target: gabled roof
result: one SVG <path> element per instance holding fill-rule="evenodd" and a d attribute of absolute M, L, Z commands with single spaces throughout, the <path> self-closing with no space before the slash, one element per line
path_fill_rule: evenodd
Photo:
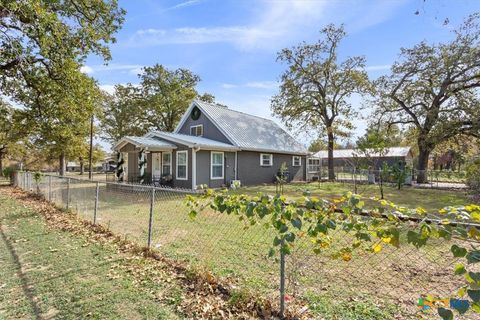
<path fill-rule="evenodd" d="M 168 140 L 191 147 L 207 148 L 210 150 L 221 150 L 236 151 L 240 149 L 236 146 L 214 140 L 209 139 L 202 137 L 182 134 L 156 131 L 153 131 L 148 133 L 145 137 L 154 137 L 154 136 Z"/>
<path fill-rule="evenodd" d="M 307 149 L 278 125 L 274 121 L 256 116 L 233 110 L 221 105 L 208 103 L 195 100 L 190 106 L 183 116 L 175 131 L 178 132 L 190 114 L 193 107 L 197 106 L 209 120 L 217 126 L 217 127 L 233 145 L 238 147 L 243 150 L 300 154 L 307 154 Z"/>
<path fill-rule="evenodd" d="M 408 155 L 411 149 L 410 147 L 390 147 L 385 150 L 381 155 L 379 153 L 371 152 L 367 151 L 370 157 L 404 157 Z M 334 150 L 333 154 L 334 158 L 346 158 L 361 157 L 359 158 L 365 157 L 365 153 L 364 153 L 357 149 L 341 149 L 339 150 Z M 314 154 L 314 157 L 321 158 L 328 158 L 328 150 L 322 150 Z"/>
<path fill-rule="evenodd" d="M 127 136 L 123 138 L 114 146 L 114 150 L 122 148 L 125 144 L 130 143 L 140 148 L 146 148 L 154 150 L 164 149 L 167 150 L 176 149 L 176 145 L 170 142 L 154 137 L 147 137 Z"/>

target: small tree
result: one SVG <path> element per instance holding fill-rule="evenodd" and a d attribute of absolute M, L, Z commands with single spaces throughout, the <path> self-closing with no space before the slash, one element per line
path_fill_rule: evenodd
<path fill-rule="evenodd" d="M 388 140 L 388 131 L 381 130 L 380 128 L 371 127 L 367 131 L 365 135 L 361 137 L 357 140 L 357 151 L 362 157 L 366 159 L 367 163 L 373 167 L 374 176 L 376 176 L 375 173 L 378 170 L 379 185 L 381 198 L 382 200 L 384 197 L 384 188 L 383 190 L 384 183 L 388 170 L 388 166 L 384 163 L 380 163 L 382 157 L 387 154 L 388 150 L 388 146 L 390 143 Z"/>
<path fill-rule="evenodd" d="M 288 171 L 288 167 L 286 163 L 284 162 L 280 165 L 279 171 L 275 177 L 276 181 L 276 193 L 279 194 L 283 195 L 284 193 L 284 185 L 287 181 L 288 175 L 287 177 Z"/>
<path fill-rule="evenodd" d="M 466 183 L 467 185 L 473 193 L 474 195 L 474 200 L 478 203 L 480 203 L 480 158 L 479 158 L 467 166 L 466 173 Z"/>

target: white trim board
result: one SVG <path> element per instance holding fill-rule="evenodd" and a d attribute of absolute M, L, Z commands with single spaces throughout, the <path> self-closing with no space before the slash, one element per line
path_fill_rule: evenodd
<path fill-rule="evenodd" d="M 225 177 L 225 157 L 224 152 L 214 151 L 210 151 L 210 180 L 223 180 Z M 214 167 L 213 160 L 213 155 L 215 154 L 221 154 L 222 156 L 222 173 L 221 177 L 213 177 L 213 165 Z"/>
<path fill-rule="evenodd" d="M 176 169 L 175 174 L 176 172 L 175 179 L 178 180 L 184 181 L 188 180 L 188 150 L 179 150 L 181 151 L 176 151 Z M 186 161 L 185 166 L 186 168 L 185 177 L 179 178 L 178 175 L 178 170 L 179 166 L 178 161 L 178 155 L 181 154 L 185 154 L 186 156 Z"/>

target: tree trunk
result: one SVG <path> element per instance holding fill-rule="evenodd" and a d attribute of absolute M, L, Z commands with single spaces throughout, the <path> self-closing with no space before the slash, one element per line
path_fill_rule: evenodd
<path fill-rule="evenodd" d="M 81 158 L 79 159 L 80 167 L 80 175 L 83 175 L 84 173 L 84 163 L 83 158 Z"/>
<path fill-rule="evenodd" d="M 428 178 L 427 177 L 428 163 L 429 157 L 431 150 L 422 143 L 418 143 L 419 149 L 418 165 L 417 170 L 418 170 L 417 177 L 417 183 L 427 183 Z"/>
<path fill-rule="evenodd" d="M 65 174 L 65 153 L 64 155 L 63 151 L 59 157 L 59 174 L 60 176 L 64 176 Z"/>
<path fill-rule="evenodd" d="M 333 128 L 329 127 L 327 128 L 328 144 L 328 180 L 330 181 L 334 181 L 335 179 L 334 164 L 333 152 L 334 148 L 334 141 Z"/>
<path fill-rule="evenodd" d="M 0 176 L 3 175 L 3 152 L 0 151 Z"/>

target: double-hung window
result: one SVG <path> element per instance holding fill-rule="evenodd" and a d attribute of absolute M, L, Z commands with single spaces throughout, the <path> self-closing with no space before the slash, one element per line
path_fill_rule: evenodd
<path fill-rule="evenodd" d="M 211 155 L 211 178 L 212 180 L 217 179 L 224 179 L 224 153 L 222 152 L 213 152 L 212 150 Z"/>
<path fill-rule="evenodd" d="M 176 154 L 176 179 L 179 180 L 187 180 L 188 178 L 188 152 L 189 151 L 186 150 L 182 151 L 177 151 Z"/>
<path fill-rule="evenodd" d="M 190 135 L 195 136 L 203 136 L 203 125 L 195 125 L 190 127 Z"/>
<path fill-rule="evenodd" d="M 273 162 L 273 155 L 271 154 L 262 154 L 264 153 L 260 154 L 260 165 L 263 166 L 272 166 Z"/>
<path fill-rule="evenodd" d="M 301 157 L 299 156 L 293 156 L 292 159 L 292 166 L 296 167 L 301 166 Z"/>
<path fill-rule="evenodd" d="M 162 173 L 164 176 L 167 175 L 171 175 L 172 173 L 171 166 L 171 162 L 172 156 L 171 152 L 165 152 L 163 153 L 162 154 Z"/>
<path fill-rule="evenodd" d="M 308 161 L 308 167 L 307 169 L 309 173 L 316 173 L 320 171 L 320 159 L 314 158 L 309 158 Z"/>

